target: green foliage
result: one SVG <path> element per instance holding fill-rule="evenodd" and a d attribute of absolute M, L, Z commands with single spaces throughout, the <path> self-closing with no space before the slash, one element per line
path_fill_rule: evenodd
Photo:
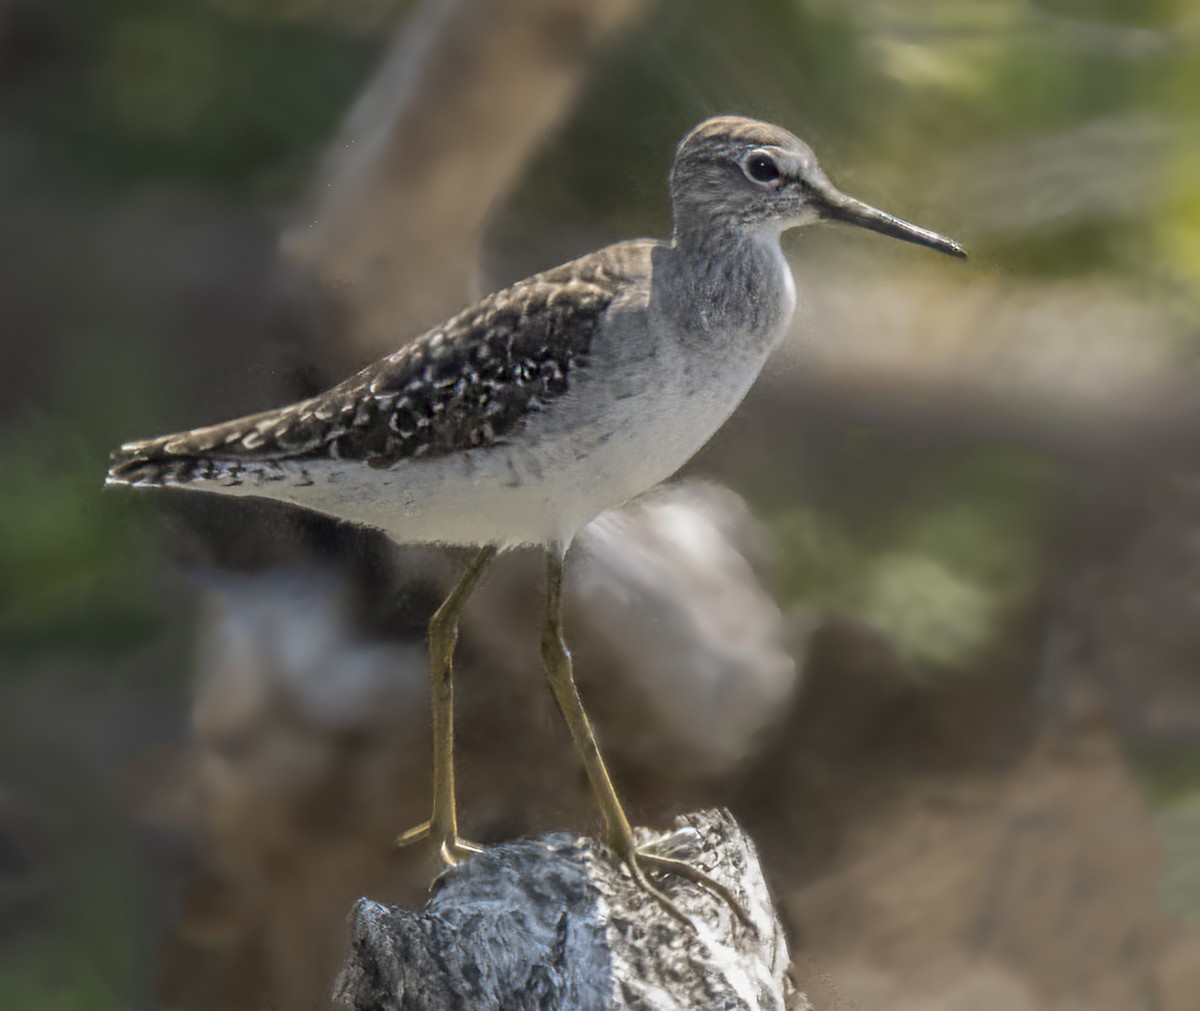
<path fill-rule="evenodd" d="M 1159 887 L 1160 900 L 1166 913 L 1172 917 L 1195 926 L 1200 926 L 1200 787 L 1196 787 L 1190 795 L 1156 811 L 1156 826 L 1163 846 L 1165 869 Z"/>
<path fill-rule="evenodd" d="M 864 496 L 858 509 L 837 513 L 833 509 L 804 507 L 786 512 L 771 524 L 784 558 L 785 586 L 790 596 L 816 611 L 849 614 L 871 623 L 889 635 L 903 655 L 915 664 L 939 668 L 968 666 L 982 657 L 1035 592 L 1042 566 L 1040 549 L 1053 517 L 1051 506 L 1057 482 L 1054 466 L 1040 456 L 1006 450 L 974 452 L 958 462 L 922 461 L 891 494 Z"/>
<path fill-rule="evenodd" d="M 144 943 L 139 935 L 138 884 L 136 873 L 125 856 L 95 845 L 78 848 L 78 854 L 56 882 L 70 903 L 64 922 L 49 930 L 28 931 L 19 944 L 6 945 L 0 957 L 0 1006 L 28 1011 L 114 1011 L 129 1007 L 127 996 L 137 968 L 136 959 L 144 956 Z"/>
<path fill-rule="evenodd" d="M 1200 749 L 1193 747 L 1162 754 L 1135 754 L 1133 765 L 1153 810 L 1157 829 L 1163 848 L 1164 868 L 1159 887 L 1160 900 L 1167 915 L 1194 925 L 1200 925 Z"/>
<path fill-rule="evenodd" d="M 135 984 L 144 985 L 144 966 L 138 962 L 146 957 L 146 884 L 129 828 L 114 808 L 108 786 L 88 759 L 69 750 L 73 731 L 70 711 L 64 721 L 28 721 L 26 711 L 0 712 L 0 768 L 6 769 L 6 787 L 13 795 L 32 797 L 28 829 L 11 836 L 6 823 L 4 859 L 0 880 L 6 887 L 15 882 L 15 894 L 29 893 L 28 911 L 6 922 L 5 944 L 0 945 L 0 1007 L 30 1011 L 114 1011 L 132 1006 L 129 998 Z"/>
<path fill-rule="evenodd" d="M 94 654 L 120 651 L 145 641 L 161 628 L 162 618 L 152 590 L 156 555 L 152 539 L 136 538 L 138 508 L 125 497 L 102 492 L 105 453 L 62 426 L 32 426 L 0 451 L 0 481 L 4 483 L 6 522 L 0 526 L 0 655 L 27 656 L 45 651 Z"/>
<path fill-rule="evenodd" d="M 0 658 L 27 658 L 48 654 L 105 655 L 122 652 L 145 642 L 162 629 L 162 609 L 155 582 L 164 565 L 156 538 L 145 533 L 154 511 L 151 503 L 102 488 L 109 451 L 129 432 L 141 430 L 161 407 L 154 402 L 155 384 L 146 382 L 136 340 L 118 341 L 103 333 L 76 339 L 73 353 L 58 377 L 58 397 L 44 412 L 23 411 L 0 442 L 0 481 L 5 489 L 5 522 L 0 525 Z"/>
<path fill-rule="evenodd" d="M 386 38 L 359 3 L 359 17 L 338 18 L 332 5 L 274 4 L 282 18 L 275 20 L 257 3 L 258 11 L 215 0 L 110 0 L 102 4 L 71 0 L 55 6 L 24 4 L 14 16 L 17 38 L 46 47 L 39 60 L 19 63 L 0 103 L 0 115 L 32 134 L 51 165 L 75 182 L 118 184 L 178 179 L 226 187 L 246 186 L 278 172 L 288 159 L 312 155 L 347 108 Z M 379 1 L 376 22 L 405 4 Z"/>

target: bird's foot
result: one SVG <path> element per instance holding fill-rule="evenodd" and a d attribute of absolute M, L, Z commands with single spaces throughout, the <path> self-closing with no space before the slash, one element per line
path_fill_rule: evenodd
<path fill-rule="evenodd" d="M 749 915 L 739 901 L 727 887 L 686 861 L 653 853 L 650 847 L 636 847 L 631 839 L 623 846 L 624 840 L 618 840 L 613 847 L 628 868 L 636 883 L 654 899 L 674 919 L 695 930 L 695 924 L 667 895 L 650 883 L 646 875 L 646 869 L 655 869 L 680 876 L 704 888 L 725 902 L 743 925 L 751 930 L 755 929 Z"/>
<path fill-rule="evenodd" d="M 482 852 L 483 848 L 479 845 L 460 838 L 455 830 L 441 830 L 434 832 L 431 821 L 426 821 L 402 833 L 395 841 L 396 848 L 404 848 L 427 839 L 431 842 L 440 861 L 446 867 L 452 867 L 474 854 Z"/>

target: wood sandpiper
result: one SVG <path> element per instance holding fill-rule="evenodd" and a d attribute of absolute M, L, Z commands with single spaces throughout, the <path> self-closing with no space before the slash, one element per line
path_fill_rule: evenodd
<path fill-rule="evenodd" d="M 966 255 L 958 243 L 843 195 L 829 182 L 809 148 L 784 128 L 725 115 L 702 122 L 678 144 L 670 177 L 674 235 L 669 239 L 619 242 L 490 295 L 324 393 L 285 407 L 189 431 L 127 443 L 115 455 L 106 483 L 134 487 L 169 487 L 277 499 L 382 531 L 398 542 L 475 546 L 473 561 L 428 625 L 434 753 L 432 818 L 399 838 L 402 845 L 427 837 L 448 866 L 479 848 L 459 837 L 455 798 L 452 662 L 461 611 L 488 564 L 504 549 L 536 545 L 546 552 L 546 590 L 540 642 L 548 683 L 581 758 L 605 823 L 608 841 L 639 883 L 682 920 L 674 905 L 646 880 L 646 867 L 677 873 L 712 889 L 739 909 L 729 892 L 690 865 L 638 848 L 575 685 L 562 622 L 563 559 L 574 536 L 588 521 L 672 475 L 707 441 L 741 401 L 790 323 L 796 299 L 792 275 L 779 243 L 783 230 L 828 220 L 847 222 L 959 257 Z"/>

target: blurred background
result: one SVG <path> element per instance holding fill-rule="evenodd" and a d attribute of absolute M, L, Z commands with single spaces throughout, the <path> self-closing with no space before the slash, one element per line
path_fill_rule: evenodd
<path fill-rule="evenodd" d="M 257 503 L 101 492 L 107 452 L 122 440 L 210 422 L 303 396 L 388 351 L 485 291 L 613 240 L 670 233 L 665 177 L 675 142 L 704 115 L 737 112 L 778 121 L 807 140 L 844 191 L 963 241 L 973 256 L 965 265 L 869 234 L 823 228 L 787 236 L 802 302 L 792 334 L 742 408 L 675 485 L 596 520 L 572 553 L 570 625 L 583 689 L 637 821 L 654 825 L 701 804 L 728 803 L 757 841 L 791 937 L 797 980 L 819 1009 L 1186 1011 L 1200 989 L 1200 5 L 1190 0 L 111 0 L 0 0 L 0 481 L 0 1007 L 34 1010 L 323 1008 L 355 896 L 419 903 L 434 868 L 427 853 L 391 850 L 394 834 L 427 816 L 429 747 L 422 628 L 461 560 Z M 541 689 L 536 657 L 537 561 L 514 555 L 495 571 L 470 609 L 460 650 L 461 818 L 467 837 L 494 842 L 527 832 L 598 825 L 568 743 Z"/>

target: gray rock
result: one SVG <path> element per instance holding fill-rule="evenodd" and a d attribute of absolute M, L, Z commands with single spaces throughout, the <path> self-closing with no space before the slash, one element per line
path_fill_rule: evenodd
<path fill-rule="evenodd" d="M 745 926 L 721 900 L 690 882 L 664 875 L 657 883 L 694 922 L 694 929 L 681 925 L 637 885 L 610 852 L 596 841 L 560 833 L 494 847 L 438 877 L 424 910 L 412 911 L 361 899 L 353 915 L 351 952 L 338 984 L 337 999 L 356 1011 L 517 1011 L 622 1009 L 756 1011 L 811 1011 L 811 1004 L 790 985 L 788 949 L 751 841 L 726 811 L 704 811 L 675 820 L 675 831 L 657 840 L 656 851 L 688 860 L 731 888 L 748 913 L 754 927 Z"/>

